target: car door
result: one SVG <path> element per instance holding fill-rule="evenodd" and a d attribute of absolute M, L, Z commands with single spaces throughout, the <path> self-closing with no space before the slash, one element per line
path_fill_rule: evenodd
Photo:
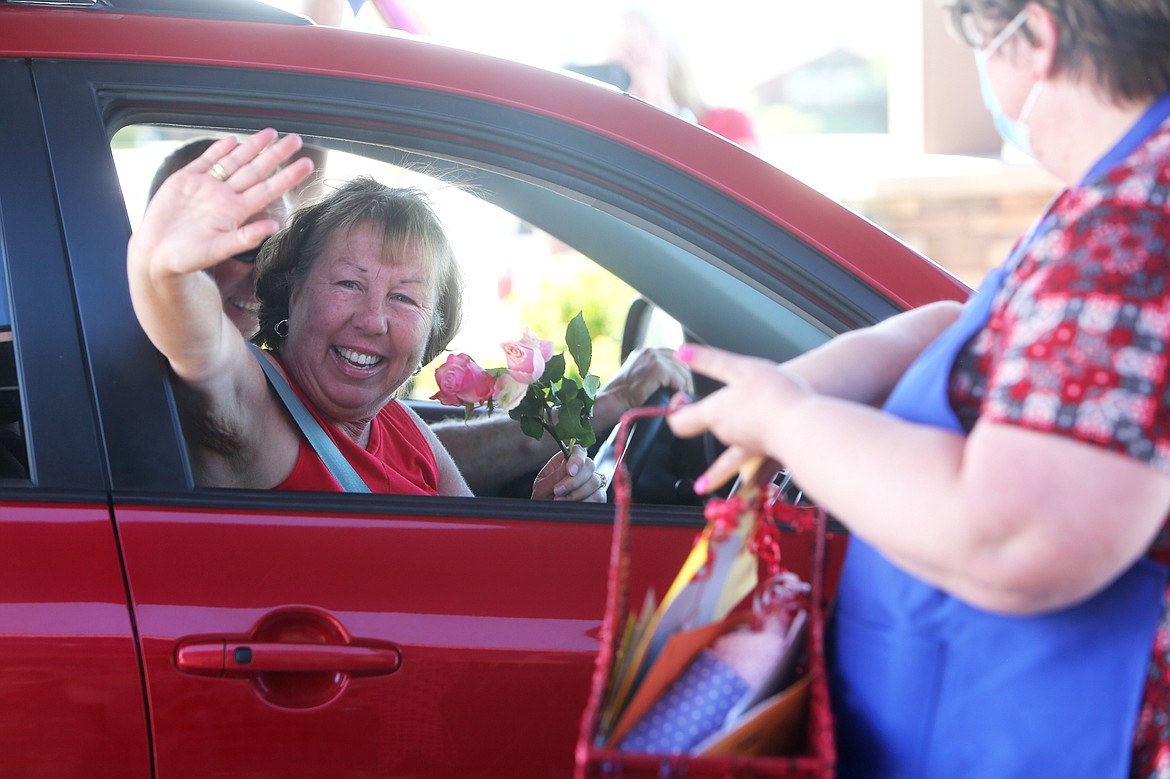
<path fill-rule="evenodd" d="M 451 499 L 202 490 L 192 486 L 164 364 L 137 327 L 126 291 L 124 265 L 128 220 L 108 142 L 118 110 L 161 119 L 172 113 L 240 127 L 240 102 L 277 101 L 291 117 L 315 90 L 322 102 L 331 86 L 285 75 L 251 74 L 250 92 L 225 90 L 223 70 L 43 62 L 35 65 L 77 293 L 111 473 L 112 499 L 136 620 L 149 700 L 156 772 L 160 779 L 222 775 L 337 776 L 568 776 L 597 646 L 611 536 L 612 508 L 503 499 Z M 631 583 L 639 597 L 651 581 L 664 588 L 688 551 L 702 515 L 692 509 L 639 528 L 634 549 L 645 562 Z"/>
<path fill-rule="evenodd" d="M 30 68 L 25 61 L 0 61 L 0 137 L 0 430 L 0 777 L 150 777 L 150 760 L 145 701 L 116 533 L 109 507 L 108 473 L 101 455 L 90 382 L 81 356 L 82 333 L 78 325 L 47 149 Z"/>
<path fill-rule="evenodd" d="M 779 358 L 807 349 L 833 332 L 880 319 L 901 308 L 896 300 L 824 253 L 819 244 L 713 183 L 704 160 L 675 164 L 619 137 L 642 120 L 671 123 L 662 139 L 680 155 L 690 143 L 769 179 L 776 175 L 745 152 L 643 106 L 595 131 L 587 118 L 559 119 L 600 89 L 547 73 L 498 64 L 404 39 L 345 38 L 345 68 L 376 62 L 396 75 L 361 79 L 322 74 L 321 48 L 337 31 L 265 29 L 266 53 L 302 44 L 317 64 L 252 67 L 148 62 L 136 44 L 133 62 L 41 60 L 33 63 L 101 434 L 109 466 L 110 493 L 143 661 L 158 779 L 223 775 L 340 776 L 568 776 L 595 652 L 608 566 L 612 508 L 499 498 L 458 499 L 212 490 L 193 486 L 165 366 L 136 324 L 125 286 L 125 245 L 131 227 L 109 143 L 117 129 L 133 124 L 253 131 L 267 125 L 317 138 L 329 146 L 471 170 L 484 197 L 608 266 L 707 342 Z M 635 512 L 630 593 L 635 603 L 652 584 L 662 592 L 689 549 L 703 516 L 697 507 L 638 506 Z M 854 226 L 845 231 L 826 229 L 826 240 L 874 238 L 868 248 L 904 265 L 914 259 L 872 228 Z M 808 232 L 836 212 L 787 183 L 795 198 L 782 200 Z M 491 94 L 508 85 L 547 98 L 549 110 L 532 112 Z M 239 33 L 191 25 L 211 50 Z M 919 289 L 945 288 L 927 271 Z M 148 23 L 126 21 L 119 33 L 128 36 Z"/>

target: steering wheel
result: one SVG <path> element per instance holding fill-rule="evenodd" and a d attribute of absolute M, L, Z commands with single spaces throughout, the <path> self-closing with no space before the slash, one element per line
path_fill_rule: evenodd
<path fill-rule="evenodd" d="M 693 491 L 694 481 L 714 458 L 711 448 L 715 440 L 707 435 L 690 439 L 681 439 L 675 436 L 662 416 L 637 420 L 631 427 L 624 455 L 624 464 L 630 475 L 631 500 L 640 503 L 699 505 L 702 501 Z M 610 501 L 614 499 L 614 476 L 617 466 L 617 438 L 620 424 L 599 447 L 594 457 L 596 471 L 607 478 Z M 651 395 L 643 405 L 666 408 L 674 394 L 673 389 L 664 386 Z"/>

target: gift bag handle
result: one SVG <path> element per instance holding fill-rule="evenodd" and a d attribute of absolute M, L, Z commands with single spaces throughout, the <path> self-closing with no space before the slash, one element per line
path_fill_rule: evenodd
<path fill-rule="evenodd" d="M 624 463 L 624 455 L 632 425 L 643 419 L 664 416 L 674 409 L 672 405 L 665 408 L 655 406 L 634 408 L 626 412 L 620 419 L 615 442 L 616 466 L 613 478 L 613 489 L 615 497 L 615 524 L 611 546 L 607 582 L 607 595 L 604 616 L 599 633 L 600 646 L 596 657 L 589 698 L 582 719 L 577 748 L 577 779 L 583 779 L 582 771 L 587 759 L 586 753 L 593 738 L 594 725 L 599 721 L 605 695 L 609 673 L 617 648 L 617 633 L 620 616 L 626 613 L 628 602 L 630 483 L 630 474 Z"/>

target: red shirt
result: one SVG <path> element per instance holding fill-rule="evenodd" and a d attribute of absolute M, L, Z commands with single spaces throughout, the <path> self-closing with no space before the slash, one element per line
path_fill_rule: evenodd
<path fill-rule="evenodd" d="M 412 416 L 396 401 L 391 401 L 371 420 L 368 446 L 364 448 L 324 420 L 297 388 L 292 387 L 344 456 L 373 493 L 438 495 L 439 472 L 433 450 Z M 341 487 L 302 434 L 297 461 L 292 472 L 276 489 L 310 491 L 342 491 Z"/>

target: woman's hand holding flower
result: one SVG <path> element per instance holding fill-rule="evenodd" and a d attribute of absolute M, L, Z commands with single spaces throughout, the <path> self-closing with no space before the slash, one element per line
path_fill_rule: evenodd
<path fill-rule="evenodd" d="M 534 481 L 532 499 L 579 501 L 584 502 L 606 502 L 605 482 L 601 474 L 595 473 L 595 465 L 593 461 L 580 446 L 574 446 L 567 461 L 561 452 L 556 453 L 541 470 Z"/>

